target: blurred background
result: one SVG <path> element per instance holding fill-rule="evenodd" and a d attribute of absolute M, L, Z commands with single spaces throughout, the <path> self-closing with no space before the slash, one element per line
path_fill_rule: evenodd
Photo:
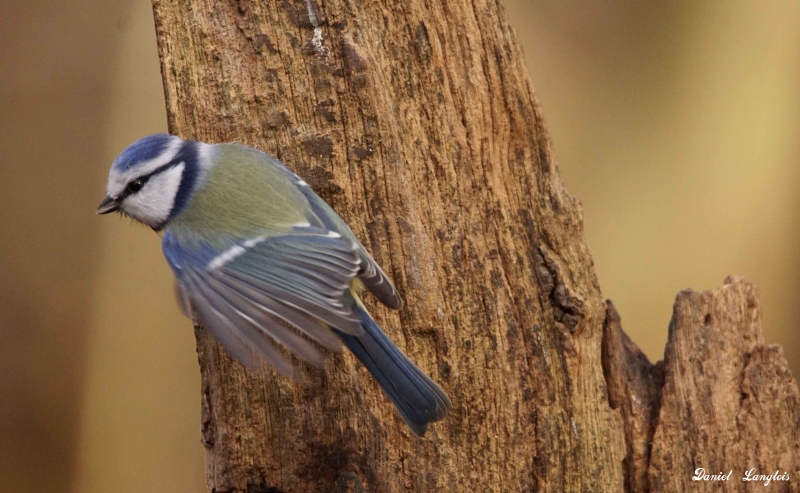
<path fill-rule="evenodd" d="M 124 219 L 95 216 L 110 162 L 130 141 L 167 128 L 150 3 L 143 0 L 79 0 L 11 2 L 0 1 L 0 251 L 0 483 L 8 492 L 204 492 L 204 462 L 199 430 L 199 379 L 192 328 L 175 307 L 170 274 L 155 234 Z M 528 67 L 545 114 L 564 182 L 583 201 L 587 236 L 604 294 L 618 305 L 625 330 L 653 361 L 662 357 L 674 295 L 683 288 L 713 289 L 729 274 L 742 275 L 760 287 L 767 341 L 781 344 L 796 375 L 800 367 L 800 302 L 800 2 L 675 2 L 506 0 L 507 9 L 525 50 Z"/>

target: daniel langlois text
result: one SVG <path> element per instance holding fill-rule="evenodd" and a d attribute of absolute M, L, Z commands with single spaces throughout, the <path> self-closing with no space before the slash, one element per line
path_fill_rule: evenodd
<path fill-rule="evenodd" d="M 763 482 L 766 487 L 771 481 L 790 481 L 790 477 L 788 473 L 777 470 L 773 473 L 769 474 L 763 474 L 758 472 L 756 468 L 744 471 L 741 481 L 754 481 Z M 710 474 L 703 468 L 698 468 L 693 472 L 695 473 L 691 480 L 698 481 L 730 481 L 733 476 L 733 469 L 726 474 L 722 472 Z"/>

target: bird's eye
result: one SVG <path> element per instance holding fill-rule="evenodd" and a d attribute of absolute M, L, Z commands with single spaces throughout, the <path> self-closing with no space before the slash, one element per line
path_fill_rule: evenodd
<path fill-rule="evenodd" d="M 135 193 L 141 190 L 144 184 L 142 180 L 138 179 L 131 182 L 127 185 L 127 192 L 131 194 Z"/>

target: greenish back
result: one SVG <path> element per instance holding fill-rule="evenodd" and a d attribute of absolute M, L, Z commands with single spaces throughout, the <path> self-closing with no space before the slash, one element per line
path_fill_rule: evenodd
<path fill-rule="evenodd" d="M 184 228 L 191 230 L 196 238 L 213 244 L 220 243 L 222 235 L 242 238 L 263 235 L 271 236 L 288 232 L 293 224 L 307 222 L 307 218 L 313 215 L 307 200 L 294 182 L 292 174 L 278 162 L 257 150 L 235 144 L 220 144 L 214 146 L 212 158 L 216 164 L 208 171 L 204 181 L 193 195 L 185 210 L 169 224 L 169 228 L 180 230 Z"/>

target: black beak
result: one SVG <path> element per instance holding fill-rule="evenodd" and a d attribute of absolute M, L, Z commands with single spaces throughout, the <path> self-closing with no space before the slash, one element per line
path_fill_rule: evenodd
<path fill-rule="evenodd" d="M 102 201 L 99 205 L 97 210 L 97 214 L 105 214 L 118 211 L 120 207 L 120 202 L 117 198 L 107 195 Z"/>

